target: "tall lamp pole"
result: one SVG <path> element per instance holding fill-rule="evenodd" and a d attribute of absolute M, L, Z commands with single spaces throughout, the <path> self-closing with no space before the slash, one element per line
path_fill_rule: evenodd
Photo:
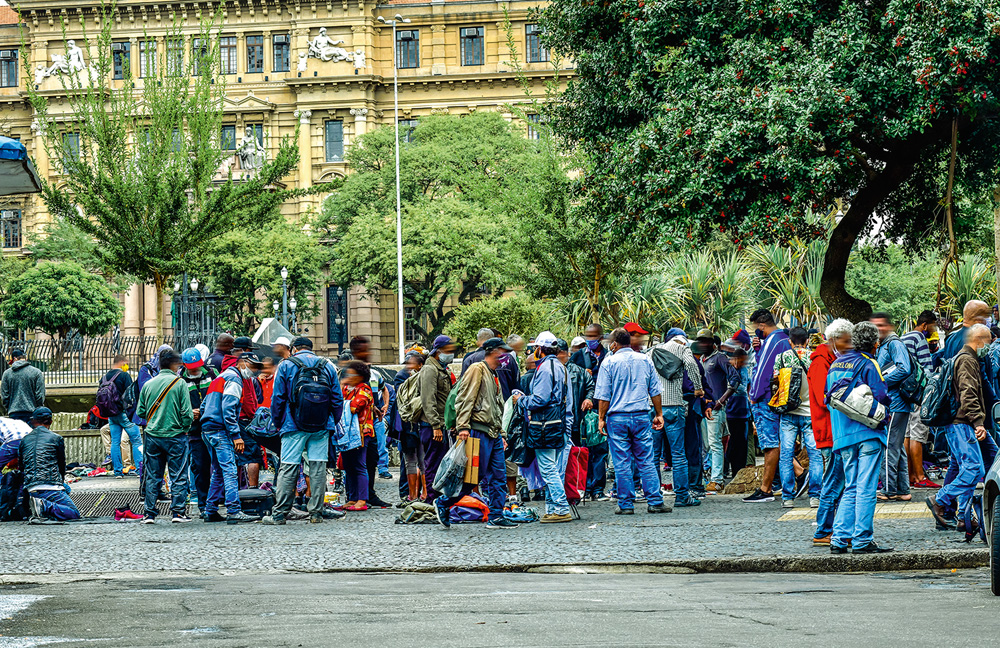
<path fill-rule="evenodd" d="M 396 14 L 393 20 L 387 20 L 380 15 L 377 19 L 380 23 L 391 25 L 393 30 L 392 45 L 394 53 L 394 118 L 395 140 L 395 159 L 397 218 L 396 223 L 397 257 L 398 312 L 399 360 L 400 365 L 404 362 L 405 341 L 404 296 L 402 253 L 401 206 L 400 177 L 400 167 L 398 91 L 398 48 L 396 38 L 396 28 L 398 23 L 411 23 L 409 18 L 404 19 L 400 14 Z"/>
<path fill-rule="evenodd" d="M 282 280 L 282 326 L 287 329 L 288 325 L 288 299 L 287 282 L 288 272 L 287 267 L 282 267 L 280 273 Z"/>

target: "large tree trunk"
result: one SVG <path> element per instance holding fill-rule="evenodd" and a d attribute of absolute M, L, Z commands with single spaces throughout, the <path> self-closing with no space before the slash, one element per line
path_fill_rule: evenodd
<path fill-rule="evenodd" d="M 994 189 L 993 199 L 994 197 L 994 249 L 995 253 L 994 258 L 996 281 L 996 303 L 1000 304 L 1000 185 Z"/>
<path fill-rule="evenodd" d="M 156 337 L 155 346 L 158 348 L 164 341 L 163 313 L 163 308 L 166 277 L 158 273 L 154 273 L 154 283 L 156 298 L 155 312 L 156 320 Z"/>

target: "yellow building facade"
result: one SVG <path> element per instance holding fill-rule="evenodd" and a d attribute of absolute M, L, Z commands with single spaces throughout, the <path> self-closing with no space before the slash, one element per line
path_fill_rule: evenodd
<path fill-rule="evenodd" d="M 343 155 L 361 135 L 374 128 L 393 123 L 393 62 L 398 57 L 399 120 L 401 134 L 425 115 L 497 111 L 514 121 L 510 105 L 525 102 L 524 91 L 510 65 L 505 10 L 520 60 L 536 95 L 544 95 L 544 82 L 571 77 L 572 69 L 557 70 L 539 39 L 540 30 L 528 13 L 535 2 L 456 1 L 369 3 L 362 0 L 291 2 L 260 0 L 155 3 L 118 0 L 112 44 L 116 77 L 127 67 L 140 87 L 148 66 L 171 56 L 190 56 L 202 21 L 222 11 L 219 45 L 226 85 L 222 146 L 235 150 L 248 128 L 261 139 L 268 157 L 275 155 L 281 138 L 299 131 L 300 165 L 286 181 L 289 187 L 307 187 L 349 173 Z M 83 34 L 99 32 L 99 2 L 78 0 L 22 0 L 15 10 L 0 5 L 0 134 L 20 139 L 32 154 L 39 173 L 58 182 L 59 165 L 50 165 L 32 128 L 33 112 L 25 94 L 29 83 L 50 97 L 50 112 L 57 116 L 64 89 L 58 75 L 82 53 L 84 66 L 97 54 L 88 51 Z M 320 316 L 298 327 L 324 352 L 332 353 L 350 336 L 364 335 L 371 338 L 377 359 L 386 363 L 394 358 L 398 339 L 393 295 L 375 301 L 358 288 L 318 285 Z M 20 254 L 43 234 L 50 218 L 37 196 L 21 196 L 0 203 L 4 254 Z M 155 331 L 155 294 L 151 286 L 133 286 L 124 296 L 123 335 L 152 335 Z M 283 206 L 285 216 L 294 221 L 298 215 L 319 209 L 323 196 L 311 196 Z M 179 52 L 165 41 L 177 20 L 185 37 Z M 409 23 L 398 22 L 396 32 L 377 18 L 393 19 L 397 14 Z M 74 54 L 69 39 L 83 51 Z M 24 57 L 33 73 L 25 75 Z M 522 125 L 531 137 L 530 123 Z"/>

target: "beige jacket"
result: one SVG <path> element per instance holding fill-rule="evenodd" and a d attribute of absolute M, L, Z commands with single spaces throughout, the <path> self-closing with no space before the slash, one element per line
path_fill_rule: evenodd
<path fill-rule="evenodd" d="M 486 434 L 492 439 L 500 436 L 502 424 L 503 403 L 497 377 L 485 362 L 477 362 L 470 366 L 463 376 L 455 402 L 456 410 L 456 431 L 475 429 Z"/>

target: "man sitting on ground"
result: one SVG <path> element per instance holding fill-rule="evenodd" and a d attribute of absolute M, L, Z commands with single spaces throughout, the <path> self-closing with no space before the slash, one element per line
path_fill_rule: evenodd
<path fill-rule="evenodd" d="M 45 407 L 39 407 L 31 414 L 29 423 L 34 429 L 22 439 L 18 449 L 18 455 L 24 478 L 24 485 L 28 495 L 32 519 L 70 521 L 81 517 L 79 511 L 68 495 L 68 488 L 64 481 L 66 470 L 65 445 L 63 438 L 51 431 L 49 427 L 52 423 L 52 411 Z"/>

